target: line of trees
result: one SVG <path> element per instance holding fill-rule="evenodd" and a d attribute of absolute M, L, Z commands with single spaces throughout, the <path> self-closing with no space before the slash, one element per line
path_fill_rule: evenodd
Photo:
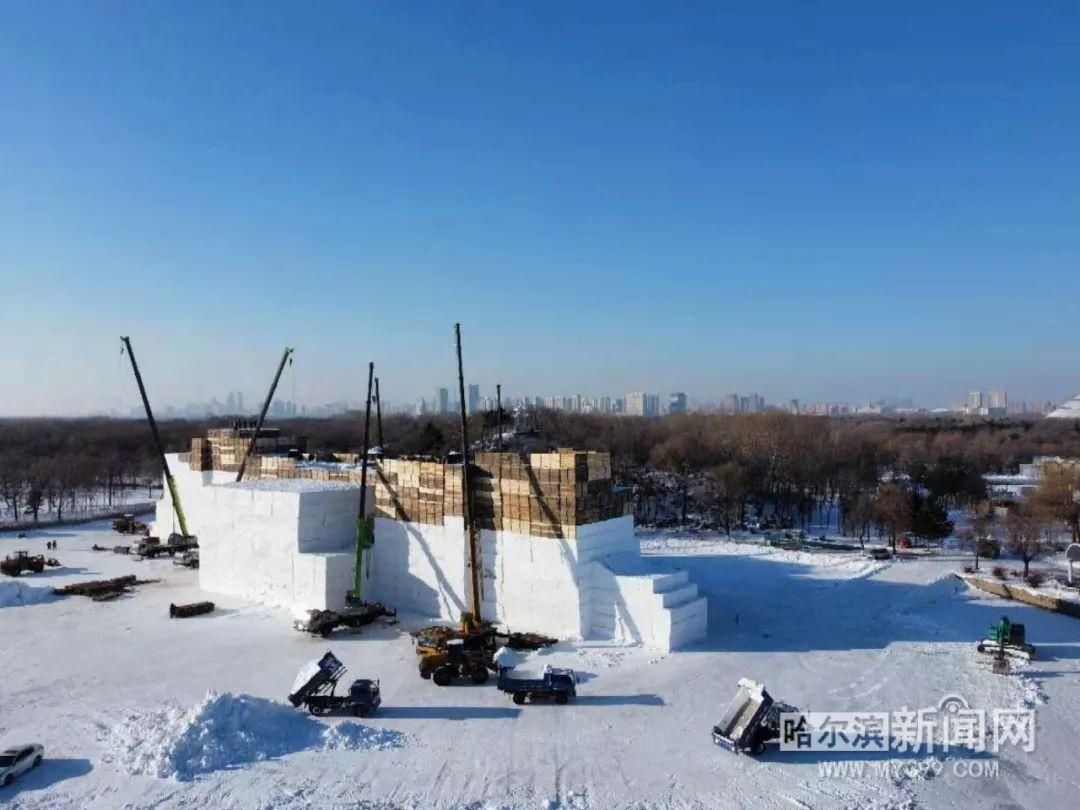
<path fill-rule="evenodd" d="M 874 528 L 894 542 L 903 535 L 932 540 L 948 528 L 946 511 L 986 501 L 983 473 L 1010 469 L 1038 454 L 1080 456 L 1080 425 L 1056 421 L 983 421 L 960 419 L 834 419 L 778 413 L 731 415 L 690 414 L 658 420 L 538 410 L 529 414 L 529 448 L 574 447 L 611 452 L 617 483 L 633 488 L 637 517 L 642 522 L 695 520 L 730 531 L 753 511 L 795 526 L 832 520 L 843 533 L 866 540 Z M 105 502 L 140 477 L 160 475 L 148 429 L 142 420 L 81 419 L 0 420 L 0 495 L 12 513 L 34 504 L 55 513 L 83 498 L 101 497 Z M 418 416 L 388 414 L 383 417 L 386 444 L 393 453 L 440 456 L 460 448 L 460 425 L 454 414 Z M 307 436 L 309 450 L 358 450 L 362 433 L 362 414 L 352 413 L 331 419 L 292 419 L 273 423 L 287 433 Z M 181 452 L 209 427 L 228 425 L 227 419 L 164 422 L 159 425 L 168 451 Z M 1080 535 L 1080 505 L 1071 499 L 1071 482 L 1064 475 L 1048 480 L 1045 498 L 1055 501 L 1058 518 Z M 470 438 L 492 436 L 499 429 L 493 413 L 470 416 Z"/>

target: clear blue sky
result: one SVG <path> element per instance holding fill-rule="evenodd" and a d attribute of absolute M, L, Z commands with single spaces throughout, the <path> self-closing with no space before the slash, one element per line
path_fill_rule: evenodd
<path fill-rule="evenodd" d="M 131 334 L 155 402 L 183 403 L 239 389 L 261 396 L 283 344 L 297 346 L 296 393 L 302 403 L 361 398 L 366 361 L 377 362 L 388 400 L 411 400 L 453 380 L 452 323 L 463 322 L 468 381 L 524 394 L 684 390 L 701 400 L 737 391 L 813 401 L 909 395 L 925 406 L 959 401 L 968 389 L 1006 387 L 1014 398 L 1060 398 L 1080 387 L 1077 335 L 1080 270 L 1080 6 L 1073 2 L 870 3 L 20 2 L 1 0 L 0 19 L 0 336 L 6 349 L 0 385 L 0 413 L 68 413 L 136 404 L 128 370 L 118 364 L 118 334 Z"/>

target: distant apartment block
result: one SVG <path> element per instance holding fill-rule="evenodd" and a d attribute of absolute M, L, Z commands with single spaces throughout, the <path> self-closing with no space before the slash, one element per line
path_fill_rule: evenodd
<path fill-rule="evenodd" d="M 684 414 L 687 412 L 687 395 L 682 392 L 670 393 L 668 405 L 668 413 L 673 415 Z"/>
<path fill-rule="evenodd" d="M 659 416 L 659 395 L 640 392 L 631 392 L 626 395 L 626 414 L 632 416 L 654 417 Z"/>

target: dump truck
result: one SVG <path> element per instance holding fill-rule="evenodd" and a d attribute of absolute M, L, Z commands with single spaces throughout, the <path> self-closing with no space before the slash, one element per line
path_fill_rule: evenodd
<path fill-rule="evenodd" d="M 336 695 L 335 690 L 338 682 L 347 669 L 329 650 L 322 658 L 311 661 L 302 668 L 295 679 L 292 690 L 287 698 L 294 707 L 305 706 L 312 715 L 323 716 L 335 711 L 346 711 L 358 717 L 366 717 L 373 713 L 381 703 L 379 680 L 361 679 L 354 680 L 347 695 Z"/>
<path fill-rule="evenodd" d="M 977 652 L 994 655 L 1000 658 L 1007 656 L 1015 657 L 1025 660 L 1034 660 L 1036 653 L 1036 647 L 1026 642 L 1026 631 L 1024 625 L 1010 621 L 1007 616 L 1003 617 L 988 628 L 987 637 L 978 643 Z"/>
<path fill-rule="evenodd" d="M 553 700 L 556 704 L 563 705 L 576 696 L 576 676 L 572 669 L 546 666 L 540 678 L 514 677 L 512 669 L 501 669 L 497 680 L 498 689 L 509 694 L 515 704 L 522 705 L 528 700 L 532 702 L 539 700 Z"/>
<path fill-rule="evenodd" d="M 738 691 L 727 707 L 719 722 L 713 727 L 712 736 L 714 743 L 734 753 L 760 754 L 768 742 L 781 738 L 780 715 L 784 713 L 799 713 L 798 709 L 788 704 L 774 700 L 761 684 L 749 679 L 743 678 L 738 681 Z"/>
<path fill-rule="evenodd" d="M 0 572 L 9 576 L 16 577 L 25 572 L 40 573 L 44 570 L 46 563 L 44 556 L 40 555 L 30 555 L 26 550 L 18 550 L 4 558 L 0 563 Z"/>

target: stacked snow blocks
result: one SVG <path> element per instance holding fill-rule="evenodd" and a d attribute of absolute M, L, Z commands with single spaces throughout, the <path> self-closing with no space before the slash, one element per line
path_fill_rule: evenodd
<path fill-rule="evenodd" d="M 547 633 L 564 639 L 585 637 L 591 628 L 590 597 L 595 561 L 608 553 L 637 552 L 632 517 L 627 516 L 578 528 L 581 537 L 558 539 L 484 528 L 478 532 L 482 572 L 482 612 L 484 617 L 510 627 Z M 405 522 L 376 517 L 370 592 L 373 597 L 400 610 L 456 622 L 471 602 L 468 543 L 462 517 L 446 517 L 442 525 Z"/>
<path fill-rule="evenodd" d="M 359 487 L 343 484 L 323 484 L 321 489 L 293 489 L 283 480 L 281 489 L 267 489 L 264 482 L 226 484 L 205 489 L 215 503 L 200 525 L 200 588 L 292 609 L 331 609 L 341 607 L 352 581 L 356 520 L 359 508 Z"/>
<path fill-rule="evenodd" d="M 484 617 L 511 628 L 546 633 L 557 637 L 607 639 L 669 651 L 703 638 L 706 631 L 706 599 L 700 595 L 684 570 L 659 570 L 646 558 L 641 558 L 631 515 L 577 527 L 578 537 L 558 539 L 487 529 L 478 532 L 482 564 L 482 612 Z M 462 518 L 446 517 L 442 526 L 406 522 L 376 517 L 370 596 L 403 611 L 455 622 L 470 603 L 467 541 Z"/>
<path fill-rule="evenodd" d="M 593 573 L 591 596 L 591 625 L 589 637 L 611 639 L 625 643 L 640 643 L 646 646 L 667 651 L 677 650 L 703 638 L 707 631 L 707 599 L 699 594 L 686 571 L 669 569 L 649 570 L 648 560 L 634 555 L 617 555 L 599 560 Z"/>
<path fill-rule="evenodd" d="M 463 518 L 448 517 L 442 525 L 399 521 L 377 516 L 374 520 L 374 543 L 371 553 L 371 573 L 362 586 L 371 597 L 400 611 L 416 613 L 426 617 L 456 621 L 467 606 L 467 548 Z"/>

